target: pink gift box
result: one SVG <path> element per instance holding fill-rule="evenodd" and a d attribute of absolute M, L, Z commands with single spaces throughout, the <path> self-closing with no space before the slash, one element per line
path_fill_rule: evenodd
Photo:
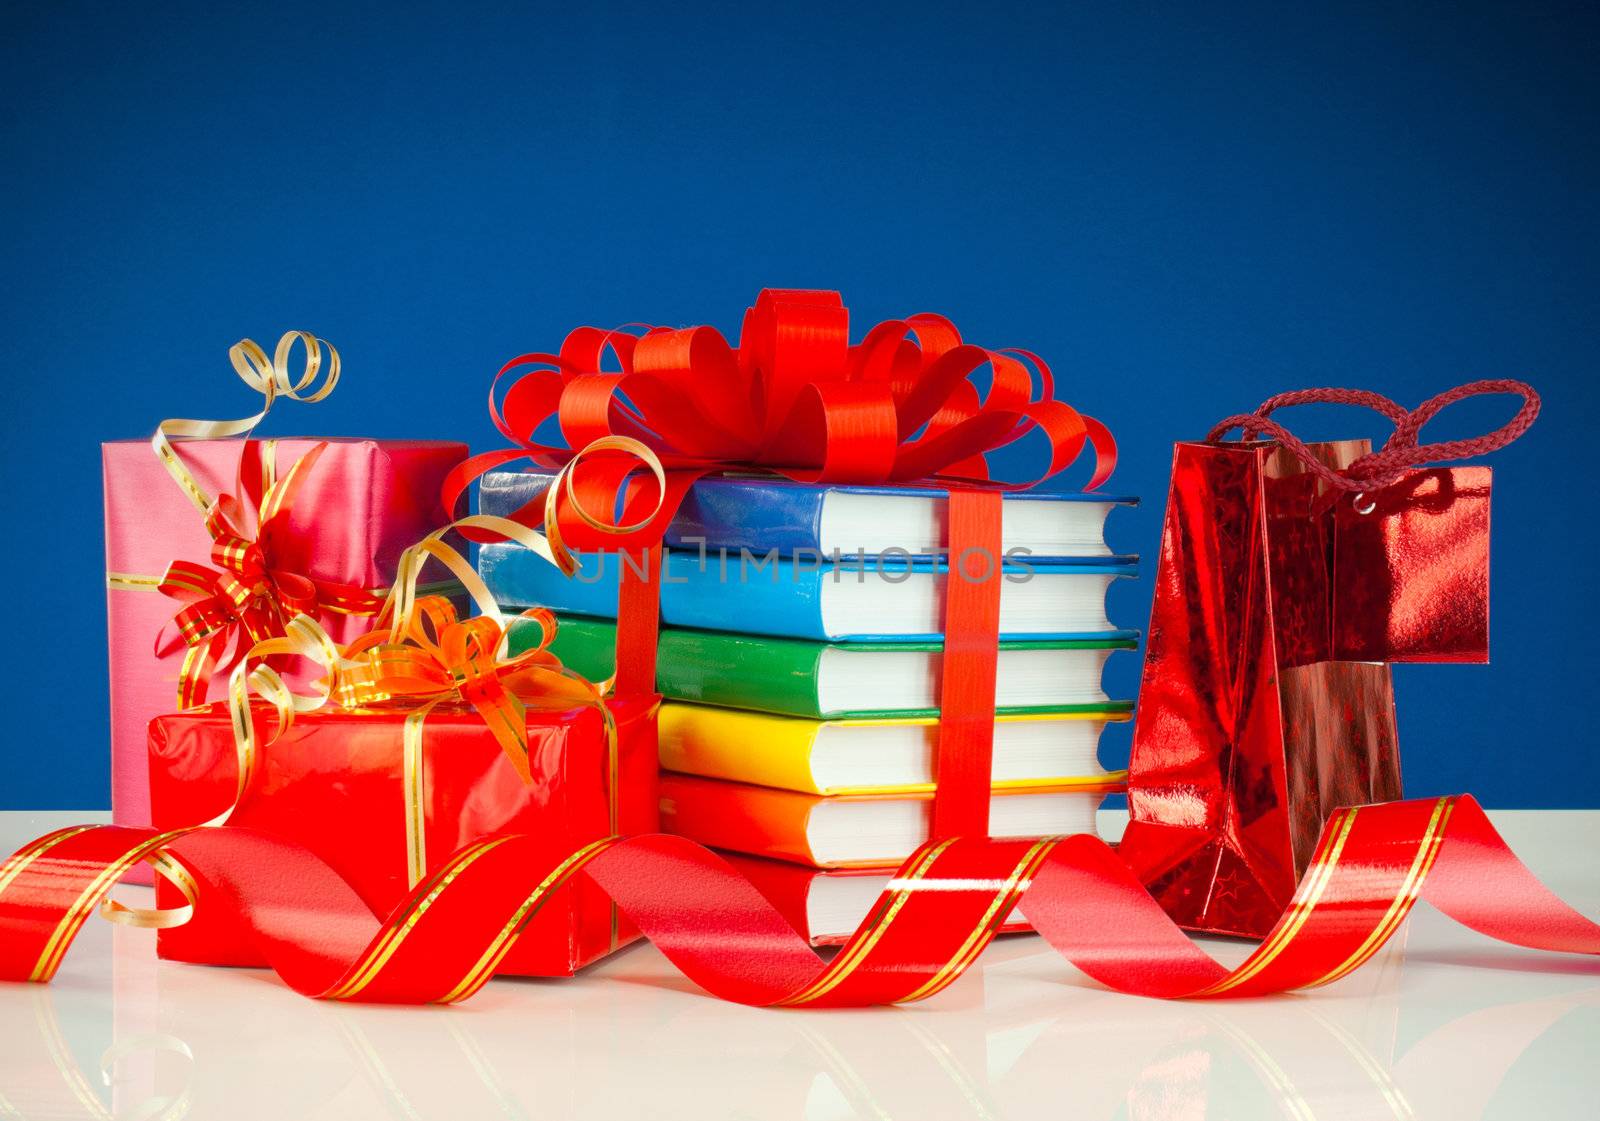
<path fill-rule="evenodd" d="M 140 827 L 150 823 L 148 726 L 153 717 L 176 710 L 182 650 L 157 658 L 156 639 L 182 605 L 154 588 L 172 561 L 181 559 L 214 567 L 204 516 L 169 475 L 146 440 L 103 443 L 112 750 L 112 810 L 115 823 Z M 259 442 L 260 456 L 273 455 L 279 477 L 319 442 L 330 445 L 306 476 L 288 514 L 288 530 L 274 556 L 278 567 L 318 580 L 378 589 L 389 586 L 400 552 L 449 520 L 439 498 L 443 478 L 468 454 L 464 444 L 440 441 L 293 438 Z M 242 440 L 175 441 L 180 458 L 207 495 L 238 494 Z M 349 641 L 370 628 L 370 619 L 330 613 L 319 618 L 335 641 Z M 222 697 L 226 682 L 220 674 L 211 682 L 210 698 Z"/>

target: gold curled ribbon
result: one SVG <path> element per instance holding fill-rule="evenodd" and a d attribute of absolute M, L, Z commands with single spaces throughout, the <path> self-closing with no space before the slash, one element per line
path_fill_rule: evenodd
<path fill-rule="evenodd" d="M 163 850 L 158 849 L 144 854 L 143 861 L 179 890 L 187 902 L 175 908 L 155 909 L 130 907 L 115 900 L 108 894 L 102 898 L 99 908 L 103 918 L 120 925 L 146 929 L 164 929 L 182 925 L 192 918 L 199 894 L 198 885 L 193 875 L 175 857 Z"/>
<path fill-rule="evenodd" d="M 562 467 L 550 484 L 544 508 L 543 527 L 551 552 L 542 554 L 570 578 L 577 569 L 576 559 L 565 543 L 559 524 L 557 496 L 564 497 L 571 511 L 589 528 L 608 536 L 623 536 L 642 530 L 654 521 L 666 503 L 667 478 L 663 464 L 654 451 L 637 439 L 623 436 L 606 436 L 594 440 L 570 458 Z M 656 504 L 649 514 L 632 523 L 619 524 L 596 517 L 583 506 L 576 489 L 576 468 L 589 456 L 606 452 L 621 452 L 639 460 L 654 476 L 657 486 Z"/>
<path fill-rule="evenodd" d="M 239 378 L 263 397 L 262 408 L 254 415 L 234 420 L 203 420 L 172 418 L 161 421 L 151 440 L 153 450 L 175 482 L 202 514 L 209 513 L 214 502 L 182 462 L 171 442 L 175 439 L 215 439 L 248 435 L 268 414 L 278 396 L 311 404 L 325 399 L 337 385 L 340 372 L 339 352 L 330 344 L 305 331 L 287 331 L 281 336 L 270 362 L 262 348 L 250 338 L 241 340 L 228 349 L 230 361 Z M 290 372 L 289 362 L 296 340 L 302 344 L 306 362 L 297 375 Z"/>

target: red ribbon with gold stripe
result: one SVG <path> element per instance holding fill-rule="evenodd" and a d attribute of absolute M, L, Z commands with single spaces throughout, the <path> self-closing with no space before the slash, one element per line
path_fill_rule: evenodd
<path fill-rule="evenodd" d="M 157 832 L 113 826 L 71 827 L 38 839 L 0 866 L 0 979 L 44 981 L 52 978 L 77 931 L 123 872 L 140 860 L 170 853 L 200 882 L 206 899 L 233 910 L 284 982 L 306 995 L 331 999 L 412 1003 L 460 1001 L 476 992 L 557 889 L 579 876 L 598 884 L 685 975 L 715 996 L 756 1006 L 819 1007 L 909 1002 L 932 996 L 961 977 L 1016 906 L 1064 957 L 1104 985 L 1124 993 L 1165 998 L 1247 997 L 1330 984 L 1365 963 L 1393 936 L 1420 897 L 1471 929 L 1510 944 L 1563 953 L 1600 954 L 1600 926 L 1566 906 L 1523 866 L 1469 796 L 1362 806 L 1331 817 L 1292 902 L 1266 939 L 1234 970 L 1218 964 L 1176 927 L 1109 846 L 1089 834 L 1024 842 L 949 838 L 928 843 L 904 864 L 853 937 L 830 960 L 821 958 L 754 887 L 717 855 L 682 838 L 660 835 L 602 839 L 574 853 L 553 853 L 547 840 L 531 835 L 494 837 L 463 848 L 382 920 L 372 915 L 343 880 L 309 851 L 277 838 L 233 826 Z"/>

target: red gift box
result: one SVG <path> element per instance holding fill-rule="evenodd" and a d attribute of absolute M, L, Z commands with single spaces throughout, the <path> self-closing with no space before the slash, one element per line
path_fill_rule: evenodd
<path fill-rule="evenodd" d="M 605 836 L 657 831 L 656 696 L 634 696 L 605 702 L 616 721 L 615 754 L 599 709 L 592 705 L 527 709 L 529 781 L 524 782 L 478 712 L 461 702 L 438 705 L 422 722 L 420 783 L 408 784 L 402 727 L 413 709 L 326 709 L 296 716 L 291 727 L 260 750 L 252 775 L 228 824 L 259 829 L 305 846 L 333 868 L 380 917 L 409 894 L 407 804 L 409 792 L 418 788 L 424 867 L 432 872 L 466 844 L 500 834 L 537 833 L 574 850 Z M 226 812 L 235 799 L 239 764 L 227 705 L 156 717 L 149 727 L 149 750 L 153 820 L 158 829 L 191 825 Z M 518 943 L 497 972 L 525 976 L 566 976 L 637 937 L 637 933 L 595 886 L 582 882 L 565 885 L 541 912 L 561 911 L 563 922 L 542 917 Z M 218 965 L 264 966 L 226 906 L 207 906 L 202 882 L 200 904 L 189 923 L 159 932 L 158 952 L 167 959 Z M 176 888 L 158 878 L 158 906 L 182 904 Z M 266 708 L 257 705 L 257 726 L 271 724 Z"/>
<path fill-rule="evenodd" d="M 466 445 L 446 441 L 281 439 L 251 448 L 241 480 L 242 440 L 191 440 L 176 445 L 184 466 L 208 496 L 230 494 L 260 478 L 262 464 L 271 464 L 280 477 L 320 444 L 326 445 L 313 467 L 305 473 L 291 507 L 286 510 L 268 560 L 277 571 L 372 591 L 391 584 L 400 551 L 450 519 L 438 498 L 443 479 L 466 455 Z M 171 562 L 182 560 L 222 571 L 212 563 L 213 538 L 203 515 L 168 474 L 146 440 L 125 440 L 103 444 L 112 746 L 112 809 L 117 824 L 144 825 L 150 822 L 145 730 L 153 716 L 178 709 L 178 681 L 185 648 L 181 642 L 158 657 L 158 637 L 173 635 L 172 619 L 185 606 L 157 589 Z M 337 642 L 357 636 L 369 621 L 356 616 L 321 611 L 316 615 Z"/>

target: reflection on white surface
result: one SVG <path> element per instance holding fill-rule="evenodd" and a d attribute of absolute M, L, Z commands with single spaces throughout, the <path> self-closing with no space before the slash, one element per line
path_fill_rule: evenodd
<path fill-rule="evenodd" d="M 418 1009 L 332 1004 L 299 998 L 266 973 L 156 962 L 151 932 L 91 923 L 53 986 L 0 985 L 0 1118 L 386 1118 L 780 1118 L 800 1121 L 1073 1118 L 1139 1119 L 1588 1117 L 1600 1082 L 1592 1048 L 1600 1025 L 1600 968 L 1497 946 L 1420 910 L 1405 948 L 1393 947 L 1351 977 L 1314 995 L 1234 1002 L 1166 1003 L 1119 996 L 1094 987 L 1032 936 L 1002 940 L 967 978 L 931 1002 L 906 1008 L 815 1012 L 750 1010 L 703 997 L 648 946 L 631 949 L 574 981 L 497 981 L 464 1007 Z M 1590 913 L 1600 909 L 1600 882 L 1563 853 L 1592 853 L 1600 836 L 1600 814 L 1512 815 L 1508 838 L 1557 889 Z M 8 851 L 60 820 L 0 815 L 0 844 Z M 1218 941 L 1208 947 L 1225 960 L 1241 960 L 1245 945 Z"/>

